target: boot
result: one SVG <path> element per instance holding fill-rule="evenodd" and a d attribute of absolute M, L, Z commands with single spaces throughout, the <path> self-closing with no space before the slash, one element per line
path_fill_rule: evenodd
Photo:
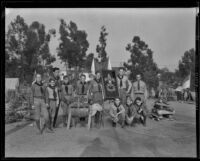
<path fill-rule="evenodd" d="M 52 121 L 50 117 L 48 122 L 47 120 L 46 123 L 46 128 L 47 126 L 46 131 L 48 133 L 54 133 L 53 129 L 52 128 Z"/>
<path fill-rule="evenodd" d="M 112 122 L 112 127 L 116 127 L 116 123 L 114 122 Z"/>
<path fill-rule="evenodd" d="M 122 121 L 121 126 L 121 128 L 124 128 L 125 126 L 125 121 Z"/>
<path fill-rule="evenodd" d="M 36 120 L 36 125 L 39 131 L 38 135 L 39 134 L 42 134 L 42 132 L 40 128 L 40 120 Z"/>
<path fill-rule="evenodd" d="M 53 122 L 51 117 L 49 117 L 49 120 L 47 124 L 48 126 L 48 130 L 49 128 L 52 132 L 53 130 Z"/>
<path fill-rule="evenodd" d="M 143 126 L 146 126 L 146 116 L 143 116 Z"/>
<path fill-rule="evenodd" d="M 41 128 L 41 132 L 42 134 L 44 130 L 47 126 L 46 121 L 45 123 L 42 129 Z"/>

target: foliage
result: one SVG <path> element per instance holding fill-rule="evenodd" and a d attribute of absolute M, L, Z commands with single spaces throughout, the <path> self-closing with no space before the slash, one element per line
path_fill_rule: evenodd
<path fill-rule="evenodd" d="M 102 25 L 99 39 L 100 45 L 99 43 L 96 47 L 96 52 L 98 53 L 98 57 L 101 57 L 102 59 L 102 61 L 106 61 L 107 55 L 107 53 L 105 49 L 107 44 L 106 43 L 106 39 L 107 41 L 106 37 L 108 34 L 106 31 L 106 29 L 104 25 L 103 27 Z"/>
<path fill-rule="evenodd" d="M 159 79 L 163 82 L 164 82 L 165 85 L 170 86 L 176 87 L 177 85 L 177 78 L 175 72 L 168 71 L 170 70 L 166 67 L 163 68 L 158 70 L 160 75 L 161 75 L 161 79 Z"/>
<path fill-rule="evenodd" d="M 191 75 L 191 89 L 194 90 L 195 88 L 195 51 L 193 48 L 185 52 L 180 61 L 179 62 L 178 69 L 176 71 L 176 76 L 177 74 L 178 79 L 183 81 L 190 73 Z"/>
<path fill-rule="evenodd" d="M 87 33 L 83 30 L 78 30 L 78 28 L 76 24 L 73 22 L 71 20 L 68 26 L 65 21 L 62 18 L 60 21 L 59 34 L 60 32 L 60 43 L 58 49 L 57 47 L 59 57 L 69 68 L 79 66 L 79 67 L 83 67 L 87 49 L 88 49 L 89 45 L 88 41 L 87 40 Z"/>
<path fill-rule="evenodd" d="M 31 74 L 32 75 L 37 68 L 38 66 L 42 66 L 44 69 L 46 65 L 49 65 L 56 60 L 54 56 L 52 56 L 49 50 L 49 43 L 51 36 L 55 36 L 55 29 L 50 29 L 47 34 L 45 31 L 45 26 L 39 22 L 35 21 L 29 26 L 25 23 L 24 19 L 18 15 L 14 21 L 9 24 L 8 30 L 6 34 L 6 41 L 5 45 L 6 57 L 6 72 L 7 76 L 12 77 L 18 77 L 23 80 L 27 78 L 25 76 Z"/>
<path fill-rule="evenodd" d="M 130 58 L 127 63 L 124 63 L 124 66 L 131 71 L 130 79 L 132 80 L 136 79 L 136 74 L 140 74 L 142 75 L 144 80 L 149 88 L 153 87 L 156 88 L 157 84 L 158 84 L 156 76 L 157 76 L 158 69 L 157 65 L 153 60 L 153 52 L 143 40 L 141 40 L 139 36 L 134 36 L 133 40 L 132 41 L 132 45 L 131 43 L 127 44 L 126 49 L 127 51 L 131 53 Z"/>
<path fill-rule="evenodd" d="M 94 57 L 94 55 L 95 54 L 91 53 L 87 55 L 85 63 L 85 67 L 87 71 L 91 71 L 92 62 Z"/>

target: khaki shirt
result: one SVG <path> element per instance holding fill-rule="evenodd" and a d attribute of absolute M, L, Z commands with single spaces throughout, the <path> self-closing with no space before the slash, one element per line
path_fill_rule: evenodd
<path fill-rule="evenodd" d="M 98 92 L 102 92 L 102 87 L 103 89 L 102 84 L 102 82 L 98 83 L 94 80 L 93 79 L 90 83 L 89 87 L 89 91 L 92 93 Z M 99 90 L 99 86 L 100 84 L 100 88 Z"/>
<path fill-rule="evenodd" d="M 61 87 L 61 99 L 64 101 L 69 98 L 70 98 L 71 100 L 74 93 L 74 89 L 72 84 L 64 85 L 64 83 Z M 69 87 L 68 88 L 68 90 L 66 93 L 65 86 Z M 69 97 L 70 95 L 71 97 Z"/>
<path fill-rule="evenodd" d="M 47 87 L 46 90 L 46 102 L 50 101 L 48 100 L 50 99 L 54 99 L 53 93 L 53 89 L 52 89 L 49 87 Z M 55 91 L 57 96 L 56 99 L 57 100 L 59 100 L 59 96 L 58 89 L 59 88 L 55 87 Z"/>
<path fill-rule="evenodd" d="M 56 80 L 55 81 L 55 85 L 57 86 L 58 90 L 58 92 L 61 92 L 62 81 L 59 76 L 59 79 L 56 79 L 54 75 L 53 75 L 49 77 L 49 80 L 52 79 Z"/>
<path fill-rule="evenodd" d="M 122 81 L 122 87 L 120 87 L 120 82 L 121 78 L 120 80 L 119 76 L 117 76 L 117 80 L 118 88 L 121 89 L 126 89 L 128 93 L 131 89 L 132 85 L 130 81 L 130 79 L 129 81 L 127 76 L 123 76 Z"/>
<path fill-rule="evenodd" d="M 38 84 L 33 83 L 31 89 L 31 101 L 30 99 L 31 104 L 33 104 L 34 98 L 35 97 L 39 97 L 44 98 L 45 101 L 45 86 L 44 85 L 42 86 L 36 85 Z M 43 92 L 42 94 L 41 87 L 43 91 Z"/>
<path fill-rule="evenodd" d="M 147 90 L 146 85 L 141 79 L 139 83 L 140 85 L 140 89 L 138 89 L 138 81 L 137 81 L 132 84 L 132 90 L 131 94 L 133 97 L 134 99 L 134 95 L 137 94 L 144 94 L 146 100 L 147 98 Z"/>
<path fill-rule="evenodd" d="M 109 112 L 111 116 L 111 117 L 115 117 L 117 113 L 117 108 L 118 108 L 120 112 L 125 113 L 125 110 L 122 104 L 118 107 L 116 107 L 113 103 L 110 108 L 110 112 Z"/>
<path fill-rule="evenodd" d="M 82 94 L 82 85 L 81 81 L 78 81 L 77 83 L 76 90 L 76 94 L 79 95 L 87 95 L 88 94 L 89 84 L 86 82 L 84 82 L 84 90 Z"/>

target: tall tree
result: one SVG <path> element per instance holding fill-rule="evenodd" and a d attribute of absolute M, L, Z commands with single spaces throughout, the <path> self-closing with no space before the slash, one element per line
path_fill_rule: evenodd
<path fill-rule="evenodd" d="M 87 71 L 91 71 L 92 62 L 94 57 L 94 53 L 91 53 L 86 56 L 85 67 Z"/>
<path fill-rule="evenodd" d="M 99 40 L 100 45 L 99 43 L 96 47 L 96 51 L 98 54 L 98 56 L 102 58 L 102 61 L 106 61 L 107 57 L 107 53 L 105 49 L 107 44 L 106 43 L 106 39 L 107 41 L 106 37 L 108 34 L 106 31 L 106 30 L 105 26 L 102 26 L 101 29 Z"/>
<path fill-rule="evenodd" d="M 31 74 L 29 73 L 33 73 L 30 75 L 33 75 L 34 70 L 38 68 L 39 66 L 43 68 L 47 65 L 51 64 L 54 60 L 55 62 L 55 57 L 50 54 L 48 44 L 52 35 L 56 36 L 55 35 L 55 31 L 56 30 L 52 29 L 47 33 L 45 31 L 45 26 L 36 21 L 34 22 L 29 26 L 27 25 L 22 17 L 18 15 L 14 21 L 10 23 L 8 27 L 8 31 L 6 34 L 6 44 L 5 49 L 7 57 L 6 60 L 6 73 L 11 77 L 16 76 L 14 77 L 19 77 L 24 80 L 26 76 Z M 16 69 L 14 73 L 13 68 Z"/>
<path fill-rule="evenodd" d="M 57 49 L 59 58 L 64 62 L 67 67 L 67 68 L 76 67 L 83 67 L 84 65 L 84 61 L 86 57 L 86 52 L 89 46 L 89 44 L 87 40 L 87 33 L 83 30 L 78 30 L 78 28 L 76 24 L 73 22 L 71 20 L 68 26 L 65 21 L 62 18 L 60 21 L 59 34 L 60 32 L 60 43 L 58 48 Z"/>
<path fill-rule="evenodd" d="M 156 77 L 158 70 L 157 64 L 154 62 L 153 57 L 153 52 L 143 40 L 141 40 L 139 36 L 134 36 L 131 44 L 130 42 L 126 47 L 126 50 L 131 53 L 130 58 L 127 63 L 124 63 L 124 66 L 131 71 L 130 79 L 134 80 L 135 78 L 136 80 L 136 74 L 139 73 L 143 75 L 143 77 L 147 84 L 149 88 L 154 87 L 155 89 L 158 83 L 156 80 Z"/>
<path fill-rule="evenodd" d="M 191 75 L 191 89 L 194 90 L 195 86 L 195 51 L 193 48 L 185 52 L 180 61 L 179 60 L 178 70 L 176 70 L 176 73 L 178 77 L 182 80 L 184 80 L 190 73 Z"/>

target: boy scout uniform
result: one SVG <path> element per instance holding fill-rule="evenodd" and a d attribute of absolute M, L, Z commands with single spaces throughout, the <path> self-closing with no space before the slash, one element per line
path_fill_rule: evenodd
<path fill-rule="evenodd" d="M 31 105 L 32 103 L 35 107 L 35 119 L 38 120 L 40 119 L 41 112 L 42 112 L 46 120 L 47 118 L 48 120 L 48 113 L 47 108 L 45 102 L 45 88 L 42 83 L 41 85 L 40 85 L 35 82 L 32 86 L 31 91 L 32 91 L 31 94 Z"/>
<path fill-rule="evenodd" d="M 122 102 L 123 105 L 125 105 L 126 101 L 127 92 L 131 92 L 130 91 L 132 85 L 130 81 L 129 81 L 127 76 L 122 76 L 121 78 L 118 74 L 117 78 L 117 82 L 119 91 L 120 98 Z"/>
<path fill-rule="evenodd" d="M 46 124 L 47 123 L 49 118 L 48 110 L 46 105 L 45 102 L 45 88 L 43 84 L 39 84 L 36 82 L 35 81 L 32 85 L 31 90 L 31 101 L 30 99 L 31 104 L 35 106 L 35 116 L 36 124 L 39 130 L 41 130 L 40 125 L 40 116 L 43 115 L 45 119 Z"/>
<path fill-rule="evenodd" d="M 76 94 L 79 95 L 87 95 L 88 93 L 89 86 L 87 82 L 78 81 L 77 83 L 76 90 Z"/>
<path fill-rule="evenodd" d="M 53 88 L 49 86 L 46 88 L 46 104 L 47 102 L 50 108 L 49 110 L 50 116 L 50 122 L 52 128 L 52 124 L 55 117 L 57 106 L 58 102 L 59 104 L 59 99 L 58 88 L 56 87 Z"/>
<path fill-rule="evenodd" d="M 59 98 L 57 99 L 59 99 L 58 102 L 59 102 L 57 107 L 56 105 L 56 111 L 55 116 L 53 120 L 54 120 L 53 124 L 54 128 L 56 126 L 56 122 L 59 109 L 60 104 L 61 102 L 61 98 L 60 100 L 61 96 L 61 89 L 62 81 L 59 76 L 57 77 L 54 76 L 54 74 L 50 76 L 49 79 L 49 80 L 52 79 L 55 81 L 55 86 L 57 87 L 58 91 Z"/>
<path fill-rule="evenodd" d="M 121 121 L 123 125 L 124 124 L 125 118 L 125 110 L 122 104 L 120 105 L 118 106 L 120 107 L 115 106 L 115 104 L 112 104 L 110 108 L 110 113 L 109 111 L 112 120 L 116 123 L 120 121 L 120 123 Z M 121 111 L 123 112 L 119 114 L 117 118 L 115 117 L 118 112 L 120 112 Z"/>
<path fill-rule="evenodd" d="M 126 123 L 129 125 L 131 125 L 134 119 L 137 114 L 137 111 L 133 104 L 134 103 L 129 104 L 131 105 L 125 104 L 124 108 L 125 106 L 125 115 Z"/>
<path fill-rule="evenodd" d="M 102 83 L 101 79 L 99 80 L 95 79 L 91 81 L 89 87 L 89 89 L 91 97 L 93 103 L 99 103 L 101 106 L 103 103 L 103 98 Z"/>
<path fill-rule="evenodd" d="M 132 86 L 131 97 L 133 101 L 138 97 L 140 97 L 144 103 L 145 101 L 146 103 L 147 95 L 147 91 L 146 84 L 142 81 L 141 80 L 139 81 L 134 82 Z"/>
<path fill-rule="evenodd" d="M 61 95 L 62 105 L 61 105 L 63 112 L 63 122 L 64 126 L 66 123 L 66 119 L 68 112 L 69 105 L 73 102 L 73 92 L 74 90 L 72 84 L 67 83 L 69 84 L 62 83 L 64 84 L 61 86 Z"/>

